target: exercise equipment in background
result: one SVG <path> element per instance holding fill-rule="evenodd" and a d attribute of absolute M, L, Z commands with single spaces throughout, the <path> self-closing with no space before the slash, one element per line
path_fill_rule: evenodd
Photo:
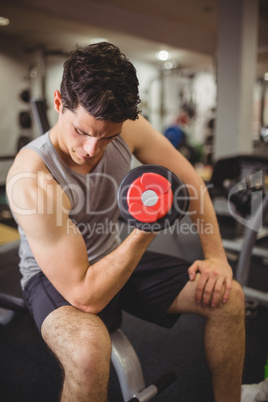
<path fill-rule="evenodd" d="M 47 106 L 46 102 L 44 98 L 37 98 L 31 100 L 31 104 L 33 115 L 39 131 L 39 134 L 42 135 L 47 132 L 50 128 L 50 125 L 47 114 Z"/>
<path fill-rule="evenodd" d="M 251 300 L 268 307 L 268 286 L 264 292 L 253 288 L 249 285 L 249 278 L 251 267 L 251 256 L 260 257 L 264 262 L 268 260 L 267 244 L 268 240 L 268 194 L 267 190 L 268 186 L 268 158 L 256 155 L 238 155 L 236 156 L 220 159 L 216 162 L 208 188 L 215 208 L 222 234 L 223 244 L 228 256 L 237 261 L 235 273 L 235 278 L 242 286 L 247 300 Z"/>
<path fill-rule="evenodd" d="M 268 144 L 268 123 L 266 119 L 267 117 L 267 109 L 265 112 L 265 108 L 267 108 L 267 94 L 266 96 L 267 90 L 267 85 L 268 87 L 267 80 L 263 77 L 261 86 L 262 86 L 261 90 L 260 115 L 260 139 L 262 143 Z"/>
<path fill-rule="evenodd" d="M 20 134 L 17 141 L 17 147 L 16 151 L 19 152 L 21 148 L 28 144 L 33 138 L 33 127 L 32 116 L 30 106 L 30 90 L 31 89 L 27 88 L 21 91 L 19 95 L 19 99 L 23 102 L 23 110 L 19 112 L 18 119 Z"/>
<path fill-rule="evenodd" d="M 200 146 L 196 146 L 196 147 L 189 143 L 189 141 L 185 132 L 179 125 L 172 125 L 166 129 L 164 133 L 165 137 L 169 140 L 174 147 L 182 153 L 189 162 L 193 165 L 200 161 L 202 151 L 200 148 Z"/>
<path fill-rule="evenodd" d="M 256 243 L 258 233 L 262 228 L 264 219 L 267 214 L 268 210 L 268 194 L 267 194 L 254 215 L 250 225 L 247 229 L 244 238 L 244 242 L 243 247 L 239 256 L 236 272 L 236 279 L 242 286 L 244 291 L 245 297 L 251 299 L 256 300 L 260 304 L 268 308 L 268 285 L 267 287 L 267 291 L 263 291 L 250 287 L 248 282 L 251 266 L 251 258 L 253 253 L 253 249 Z M 267 249 L 262 251 L 263 257 L 268 258 L 268 254 Z"/>
<path fill-rule="evenodd" d="M 165 136 L 171 143 L 177 150 L 178 148 L 178 147 L 186 141 L 186 136 L 184 131 L 178 125 L 174 125 L 167 128 L 164 134 Z"/>
<path fill-rule="evenodd" d="M 229 200 L 234 206 L 239 214 L 243 217 L 245 217 L 251 213 L 251 205 L 254 200 L 254 197 L 256 193 L 261 191 L 264 197 L 268 183 L 268 158 L 256 155 L 238 155 L 220 159 L 215 163 L 208 187 L 212 200 L 221 197 Z"/>

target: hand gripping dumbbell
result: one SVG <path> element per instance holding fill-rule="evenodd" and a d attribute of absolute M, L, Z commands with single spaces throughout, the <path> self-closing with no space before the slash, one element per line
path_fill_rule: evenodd
<path fill-rule="evenodd" d="M 147 232 L 156 232 L 167 228 L 173 225 L 185 215 L 189 206 L 189 192 L 184 182 L 180 179 L 170 170 L 162 166 L 149 164 L 140 166 L 130 171 L 120 184 L 118 195 L 118 204 L 122 216 L 130 225 Z"/>

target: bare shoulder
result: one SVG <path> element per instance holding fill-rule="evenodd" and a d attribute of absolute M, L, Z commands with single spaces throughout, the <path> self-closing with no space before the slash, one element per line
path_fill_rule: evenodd
<path fill-rule="evenodd" d="M 6 189 L 9 202 L 13 212 L 21 224 L 26 223 L 31 225 L 32 221 L 40 218 L 40 216 L 44 216 L 43 212 L 49 209 L 63 209 L 67 211 L 69 208 L 69 200 L 59 185 L 54 179 L 43 161 L 37 153 L 32 150 L 24 149 L 18 153 L 8 173 L 6 184 Z M 61 206 L 57 204 L 61 201 Z"/>
<path fill-rule="evenodd" d="M 153 135 L 158 135 L 158 133 L 152 126 L 144 117 L 140 115 L 138 119 L 134 121 L 128 120 L 124 123 L 122 133 L 121 135 L 133 153 L 145 144 L 145 141 Z"/>
<path fill-rule="evenodd" d="M 137 120 L 133 121 L 128 120 L 124 124 L 122 132 L 122 135 L 125 141 L 126 141 L 132 152 L 142 163 L 152 163 L 159 164 L 165 154 L 167 160 L 174 156 L 175 152 L 175 148 L 171 146 L 170 142 L 166 139 L 164 135 L 162 134 L 151 125 L 152 124 L 141 115 Z M 163 165 L 165 165 L 165 161 L 163 161 Z"/>
<path fill-rule="evenodd" d="M 144 117 L 140 116 L 136 121 L 126 121 L 124 124 L 122 134 L 124 139 L 127 143 L 133 154 L 142 164 L 155 164 L 167 167 L 180 177 L 187 183 L 195 183 L 199 180 L 193 167 L 189 162 L 171 143 L 166 137 L 152 126 Z"/>
<path fill-rule="evenodd" d="M 7 180 L 7 184 L 11 178 L 15 175 L 19 173 L 23 174 L 23 173 L 27 174 L 28 173 L 34 173 L 42 170 L 43 171 L 48 171 L 45 165 L 45 164 L 38 154 L 34 151 L 30 149 L 23 149 L 17 154 L 13 163 L 8 173 Z"/>
<path fill-rule="evenodd" d="M 49 177 L 49 173 L 44 163 L 37 153 L 33 151 L 28 149 L 24 149 L 18 153 L 8 173 L 6 183 L 6 188 L 9 201 L 12 207 L 19 204 L 26 207 L 28 202 L 30 202 L 29 196 L 37 191 L 39 184 L 40 184 L 38 178 L 41 175 Z"/>

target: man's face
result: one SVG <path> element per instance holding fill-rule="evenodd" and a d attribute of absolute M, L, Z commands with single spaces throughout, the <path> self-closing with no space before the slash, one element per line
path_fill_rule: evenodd
<path fill-rule="evenodd" d="M 101 120 L 97 120 L 91 115 L 90 115 L 80 104 L 74 112 L 67 109 L 62 112 L 62 107 L 59 113 L 59 144 L 62 151 L 70 155 L 71 159 L 76 163 L 80 165 L 86 165 L 91 166 L 100 160 L 108 144 L 121 133 L 122 129 L 123 123 L 118 123 Z"/>

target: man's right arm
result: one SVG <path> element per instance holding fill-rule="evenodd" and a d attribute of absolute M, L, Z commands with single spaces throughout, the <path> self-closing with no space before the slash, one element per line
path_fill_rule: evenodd
<path fill-rule="evenodd" d="M 25 233 L 36 261 L 44 273 L 64 298 L 74 306 L 84 311 L 96 314 L 103 309 L 124 285 L 131 275 L 143 254 L 153 239 L 155 235 L 151 233 L 146 233 L 134 228 L 132 232 L 118 248 L 91 266 L 88 261 L 88 256 L 84 240 L 78 229 L 69 218 L 70 204 L 69 199 L 57 182 L 53 179 L 43 163 L 33 151 L 25 150 L 23 154 L 19 155 L 9 173 L 7 181 L 7 192 L 11 208 L 18 221 Z M 30 151 L 32 168 L 25 174 L 25 159 Z"/>

